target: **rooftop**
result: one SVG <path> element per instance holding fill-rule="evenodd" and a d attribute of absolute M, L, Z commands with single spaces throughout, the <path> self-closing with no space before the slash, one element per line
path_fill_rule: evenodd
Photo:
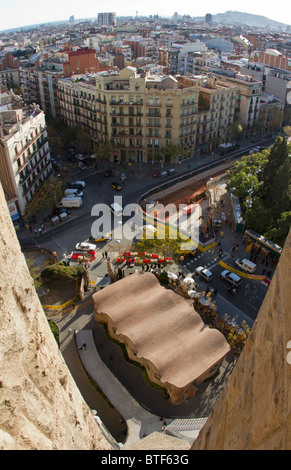
<path fill-rule="evenodd" d="M 225 356 L 230 348 L 223 335 L 217 329 L 211 329 L 205 325 L 200 316 L 193 308 L 193 302 L 188 301 L 172 291 L 162 287 L 156 277 L 151 273 L 135 273 L 109 286 L 93 295 L 95 310 L 110 318 L 118 335 L 128 338 L 135 349 L 137 360 L 142 358 L 154 364 L 159 373 L 161 383 L 170 383 L 179 388 L 183 388 L 196 380 Z"/>

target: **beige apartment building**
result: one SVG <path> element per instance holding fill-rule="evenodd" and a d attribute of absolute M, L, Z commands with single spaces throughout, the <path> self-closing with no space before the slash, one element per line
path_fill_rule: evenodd
<path fill-rule="evenodd" d="M 237 87 L 235 111 L 235 119 L 239 121 L 245 130 L 252 128 L 258 119 L 260 106 L 260 99 L 262 92 L 262 88 L 263 86 L 262 81 L 257 80 L 250 76 L 238 73 L 233 77 L 223 77 L 219 76 L 220 80 Z"/>
<path fill-rule="evenodd" d="M 1 94 L 2 102 L 0 109 L 0 179 L 11 215 L 13 220 L 20 218 L 24 213 L 27 203 L 32 200 L 36 192 L 48 178 L 52 169 L 50 158 L 50 150 L 47 137 L 45 118 L 44 114 L 37 105 L 31 105 L 23 108 L 20 106 L 16 107 L 9 99 L 8 93 L 6 97 Z M 6 98 L 6 105 L 2 103 L 4 98 Z"/>
<path fill-rule="evenodd" d="M 128 67 L 118 72 L 102 72 L 82 80 L 60 79 L 58 83 L 58 93 L 61 117 L 67 125 L 80 125 L 88 129 L 93 144 L 110 143 L 111 159 L 136 162 L 164 161 L 173 157 L 164 155 L 163 150 L 175 147 L 180 149 L 174 155 L 179 158 L 186 158 L 206 149 L 210 149 L 218 143 L 219 139 L 223 140 L 227 127 L 233 121 L 235 101 L 235 86 L 205 78 L 204 81 L 163 75 L 137 74 L 135 67 Z"/>

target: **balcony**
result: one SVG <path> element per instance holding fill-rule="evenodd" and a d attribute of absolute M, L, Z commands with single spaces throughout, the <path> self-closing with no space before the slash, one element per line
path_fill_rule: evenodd
<path fill-rule="evenodd" d="M 25 197 L 34 186 L 35 184 L 41 177 L 50 166 L 51 165 L 50 160 L 47 160 L 44 164 L 42 168 L 38 170 L 32 181 L 31 180 L 28 184 L 28 187 L 24 189 L 23 187 L 23 193 Z"/>

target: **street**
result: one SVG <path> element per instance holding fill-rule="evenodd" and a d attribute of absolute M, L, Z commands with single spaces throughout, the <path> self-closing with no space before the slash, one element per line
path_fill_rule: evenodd
<path fill-rule="evenodd" d="M 122 196 L 122 203 L 123 207 L 127 204 L 137 202 L 141 193 L 158 184 L 160 181 L 153 180 L 150 175 L 127 172 L 127 178 L 123 185 L 122 191 L 115 191 L 111 186 L 112 181 L 116 180 L 116 176 L 105 177 L 99 174 L 96 169 L 90 168 L 74 175 L 74 179 L 83 180 L 87 183 L 84 189 L 84 203 L 82 208 L 72 209 L 69 220 L 40 235 L 37 239 L 37 243 L 56 253 L 61 260 L 64 254 L 68 255 L 74 248 L 76 243 L 87 240 L 91 234 L 92 225 L 96 218 L 91 215 L 92 207 L 96 204 L 102 204 L 110 205 L 113 201 L 115 196 Z M 267 289 L 258 281 L 244 279 L 236 294 L 232 296 L 228 290 L 229 285 L 225 281 L 220 279 L 219 275 L 223 269 L 219 264 L 218 248 L 217 246 L 204 253 L 197 251 L 196 257 L 186 258 L 183 267 L 186 274 L 193 274 L 196 267 L 202 265 L 213 271 L 214 277 L 210 284 L 211 289 L 217 289 L 216 302 L 220 316 L 227 314 L 234 320 L 240 322 L 244 320 L 251 326 L 256 317 L 265 295 Z M 232 233 L 230 229 L 225 231 L 225 237 L 222 244 L 224 252 L 222 259 L 234 267 L 234 260 L 231 256 L 231 248 L 233 243 L 241 240 L 241 235 Z M 119 244 L 113 239 L 112 241 L 100 244 L 99 250 L 112 248 L 115 252 L 118 248 L 126 245 L 122 239 Z M 206 283 L 197 277 L 195 279 L 198 283 L 198 290 L 206 289 Z M 236 257 L 245 256 L 245 251 L 242 245 Z M 99 270 L 93 269 L 94 275 L 97 276 Z M 123 226 L 127 218 L 122 217 Z M 98 184 L 101 179 L 102 185 Z"/>

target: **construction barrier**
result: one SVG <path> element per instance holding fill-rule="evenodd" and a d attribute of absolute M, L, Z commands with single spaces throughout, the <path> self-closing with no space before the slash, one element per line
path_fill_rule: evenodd
<path fill-rule="evenodd" d="M 71 299 L 65 303 L 61 305 L 56 306 L 54 305 L 43 305 L 41 306 L 45 309 L 59 310 L 62 310 L 69 306 L 69 305 L 73 304 L 75 300 L 79 299 L 79 296 L 75 296 L 75 297 Z"/>
<path fill-rule="evenodd" d="M 243 278 L 246 278 L 256 280 L 265 280 L 266 278 L 266 276 L 265 275 L 261 275 L 249 274 L 238 270 L 229 265 L 222 261 L 220 261 L 219 264 L 223 268 L 235 273 L 236 274 Z"/>
<path fill-rule="evenodd" d="M 203 253 L 212 248 L 215 246 L 216 246 L 216 241 L 212 242 L 212 243 L 208 245 L 203 247 L 199 244 L 197 247 L 198 250 Z"/>

